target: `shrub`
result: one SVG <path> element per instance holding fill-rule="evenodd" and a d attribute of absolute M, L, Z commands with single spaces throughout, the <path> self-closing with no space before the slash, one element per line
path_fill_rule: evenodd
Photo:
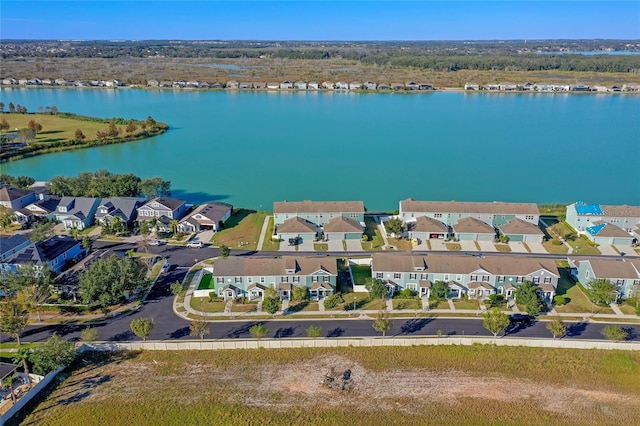
<path fill-rule="evenodd" d="M 415 296 L 415 292 L 409 289 L 404 289 L 399 293 L 401 298 L 408 298 L 406 299 L 412 298 Z"/>
<path fill-rule="evenodd" d="M 324 305 L 325 309 L 335 309 L 339 304 L 345 302 L 339 292 L 335 294 L 330 296 L 324 299 Z"/>
<path fill-rule="evenodd" d="M 551 244 L 554 245 L 559 246 L 563 244 L 562 241 L 561 241 L 557 239 L 552 239 Z"/>
<path fill-rule="evenodd" d="M 488 299 L 490 306 L 494 307 L 495 306 L 502 305 L 500 304 L 504 303 L 505 299 L 504 295 L 500 294 L 491 294 Z"/>
<path fill-rule="evenodd" d="M 565 297 L 561 295 L 556 295 L 554 298 L 554 304 L 560 306 L 565 304 L 566 302 Z"/>

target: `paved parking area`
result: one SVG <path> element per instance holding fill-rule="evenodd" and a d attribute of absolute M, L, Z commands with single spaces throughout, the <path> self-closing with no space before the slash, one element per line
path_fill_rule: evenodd
<path fill-rule="evenodd" d="M 346 241 L 347 251 L 365 251 L 362 249 L 362 245 L 360 240 L 344 240 Z"/>
<path fill-rule="evenodd" d="M 466 241 L 459 241 L 460 246 L 462 251 L 470 251 L 477 252 L 478 250 L 475 244 L 475 241 L 468 241 L 464 240 Z"/>
<path fill-rule="evenodd" d="M 543 243 L 533 242 L 526 242 L 527 245 L 531 251 L 531 253 L 543 254 L 547 254 L 548 253 L 542 244 Z"/>
<path fill-rule="evenodd" d="M 197 233 L 193 240 L 198 240 L 203 242 L 205 243 L 209 243 L 213 237 L 213 236 L 215 232 L 211 230 L 207 230 Z"/>
<path fill-rule="evenodd" d="M 441 239 L 433 239 L 429 241 L 429 242 L 431 246 L 431 250 L 438 251 L 445 251 L 449 249 L 447 249 L 445 241 Z"/>
<path fill-rule="evenodd" d="M 429 246 L 427 245 L 426 241 L 421 240 L 419 245 L 412 246 L 412 250 L 419 251 L 427 251 L 429 250 Z"/>
<path fill-rule="evenodd" d="M 486 252 L 497 252 L 497 250 L 493 242 L 487 241 L 477 241 L 481 249 L 481 251 Z"/>

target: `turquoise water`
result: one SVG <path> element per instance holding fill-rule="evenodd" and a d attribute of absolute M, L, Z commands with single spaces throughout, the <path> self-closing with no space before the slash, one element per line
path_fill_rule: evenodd
<path fill-rule="evenodd" d="M 160 176 L 171 181 L 175 196 L 194 202 L 221 200 L 245 207 L 270 210 L 275 200 L 364 200 L 368 210 L 396 210 L 399 200 L 409 197 L 427 200 L 548 202 L 584 201 L 617 204 L 640 204 L 640 95 L 558 94 L 476 94 L 439 92 L 427 94 L 276 93 L 174 91 L 62 89 L 2 89 L 0 99 L 5 103 L 20 104 L 35 112 L 39 106 L 57 106 L 59 110 L 100 117 L 154 118 L 170 124 L 171 130 L 162 136 L 138 142 L 46 155 L 0 165 L 3 172 L 42 179 L 104 169 L 117 173 L 131 172 L 144 177 Z"/>

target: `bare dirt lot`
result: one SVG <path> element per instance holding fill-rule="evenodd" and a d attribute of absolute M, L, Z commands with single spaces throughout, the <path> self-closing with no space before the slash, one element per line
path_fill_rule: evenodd
<path fill-rule="evenodd" d="M 573 358 L 559 351 L 558 362 L 573 359 L 568 366 L 570 373 L 560 380 L 528 377 L 527 369 L 537 367 L 522 357 L 523 378 L 492 368 L 489 361 L 486 373 L 474 363 L 435 366 L 431 364 L 444 355 L 437 352 L 431 361 L 420 362 L 433 348 L 405 348 L 406 353 L 399 358 L 393 349 L 374 348 L 373 352 L 386 359 L 378 363 L 355 347 L 339 350 L 267 351 L 185 352 L 177 353 L 151 352 L 93 356 L 78 363 L 77 369 L 42 401 L 25 420 L 23 424 L 102 424 L 107 420 L 113 424 L 201 424 L 202 419 L 216 418 L 215 424 L 420 424 L 437 418 L 439 422 L 465 424 L 632 424 L 640 412 L 638 383 L 621 381 L 619 386 L 602 379 L 600 385 L 576 377 L 589 373 L 589 368 L 582 368 L 583 355 Z M 637 377 L 640 361 L 638 354 L 615 354 L 621 371 Z M 465 355 L 502 358 L 506 355 L 497 348 L 486 347 Z M 343 372 L 350 371 L 346 385 L 342 386 Z M 327 384 L 324 375 L 334 376 L 334 382 Z M 595 363 L 599 357 L 615 355 L 594 353 Z M 523 356 L 517 352 L 528 348 L 513 348 L 516 356 Z M 414 360 L 406 364 L 402 358 L 408 356 Z M 554 373 L 537 370 L 541 376 Z M 462 360 L 459 353 L 451 359 Z M 613 361 L 608 358 L 603 366 Z"/>

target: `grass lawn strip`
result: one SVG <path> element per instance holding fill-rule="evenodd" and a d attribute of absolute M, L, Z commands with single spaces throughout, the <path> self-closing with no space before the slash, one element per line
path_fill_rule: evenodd
<path fill-rule="evenodd" d="M 268 251 L 278 251 L 280 248 L 280 241 L 272 239 L 274 232 L 275 227 L 273 215 L 268 218 L 269 222 L 261 250 Z"/>
<path fill-rule="evenodd" d="M 83 353 L 75 364 L 22 412 L 13 424 L 79 425 L 96 424 L 137 424 L 176 424 L 186 425 L 209 424 L 213 418 L 221 425 L 260 424 L 366 425 L 379 424 L 409 425 L 422 424 L 496 424 L 567 425 L 635 424 L 640 414 L 640 381 L 640 353 L 616 351 L 597 351 L 515 347 L 485 346 L 392 347 L 213 351 L 151 351 L 108 353 Z M 338 374 L 351 369 L 352 387 L 346 392 L 333 391 L 321 384 L 322 375 L 332 370 Z M 228 369 L 242 359 L 242 368 Z M 539 374 L 553 370 L 555 374 Z"/>
<path fill-rule="evenodd" d="M 217 246 L 224 245 L 231 248 L 239 248 L 245 250 L 255 250 L 265 218 L 268 213 L 264 212 L 252 212 L 244 209 L 240 209 L 233 214 L 225 223 L 225 228 L 214 235 L 212 239 L 212 243 Z"/>
<path fill-rule="evenodd" d="M 365 234 L 368 238 L 368 241 L 361 243 L 363 250 L 370 251 L 380 251 L 384 245 L 384 241 L 380 233 L 376 222 L 374 218 L 370 216 L 365 216 Z"/>

